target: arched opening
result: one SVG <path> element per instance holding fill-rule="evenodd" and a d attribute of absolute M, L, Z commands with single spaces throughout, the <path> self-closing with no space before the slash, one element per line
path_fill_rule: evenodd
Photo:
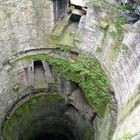
<path fill-rule="evenodd" d="M 13 112 L 12 116 L 4 122 L 3 127 L 3 136 L 4 140 L 46 140 L 44 139 L 51 140 L 82 140 L 80 139 L 87 140 L 93 140 L 93 130 L 91 125 L 83 118 L 81 113 L 74 109 L 73 106 L 67 105 L 64 98 L 58 95 L 51 93 L 47 94 L 49 95 L 41 95 L 34 97 L 31 98 L 18 107 L 15 112 Z M 19 101 L 22 102 L 24 101 Z"/>
<path fill-rule="evenodd" d="M 31 96 L 28 92 L 25 98 L 22 95 L 22 102 L 20 98 L 14 102 L 17 106 L 12 113 L 5 115 L 5 119 L 2 126 L 2 140 L 27 140 L 50 139 L 54 139 L 77 140 L 94 140 L 96 134 L 101 134 L 98 131 L 98 122 L 100 117 L 104 117 L 105 109 L 105 104 L 109 101 L 104 100 L 104 97 L 96 96 L 97 101 L 102 101 L 96 104 L 91 100 L 92 95 L 99 94 L 92 92 L 88 92 L 90 87 L 87 86 L 93 82 L 92 89 L 96 89 L 97 85 L 95 84 L 100 84 L 97 86 L 101 88 L 100 83 L 95 83 L 94 79 L 91 74 L 95 77 L 96 69 L 97 65 L 99 70 L 101 68 L 96 60 L 88 59 L 82 56 L 73 61 L 73 64 L 67 60 L 53 57 L 42 54 L 28 57 L 28 62 L 27 69 L 27 84 L 33 85 L 32 93 L 35 96 Z M 97 77 L 100 73 L 106 77 L 101 69 L 99 73 L 97 73 Z M 20 63 L 24 62 L 25 60 L 23 57 Z M 38 94 L 39 90 L 44 94 Z M 104 87 L 108 87 L 108 83 L 107 85 L 106 82 Z M 112 120 L 109 118 L 111 121 L 109 129 L 112 124 Z M 39 74 L 43 75 L 38 77 L 38 73 Z M 88 105 L 93 102 L 92 106 Z M 102 77 L 98 77 L 98 79 L 102 79 Z M 27 99 L 24 103 L 23 101 L 26 98 Z M 107 90 L 106 93 L 107 93 L 111 90 Z M 82 82 L 81 79 L 81 73 L 82 75 Z M 89 82 L 89 77 L 91 79 Z M 25 70 L 25 64 L 24 67 Z M 23 93 L 17 93 L 22 94 Z M 21 102 L 21 104 L 18 103 Z"/>

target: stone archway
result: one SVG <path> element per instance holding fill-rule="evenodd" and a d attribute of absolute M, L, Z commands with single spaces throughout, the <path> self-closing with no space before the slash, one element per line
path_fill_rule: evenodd
<path fill-rule="evenodd" d="M 18 102 L 25 102 L 21 104 L 23 105 L 18 106 L 18 107 L 15 112 L 11 112 L 14 113 L 4 122 L 3 127 L 3 133 L 2 133 L 4 140 L 10 140 L 8 139 L 17 140 L 25 140 L 27 139 L 38 140 L 42 138 L 53 139 L 55 140 L 56 138 L 62 140 L 79 140 L 83 139 L 87 140 L 92 140 L 93 138 L 93 129 L 91 124 L 89 124 L 87 120 L 83 117 L 81 112 L 74 107 L 67 104 L 66 105 L 65 99 L 61 96 L 57 94 L 50 93 L 46 94 L 41 93 L 43 94 L 36 93 L 39 95 L 30 96 L 30 99 L 25 98 Z"/>
<path fill-rule="evenodd" d="M 106 112 L 106 106 L 110 101 L 105 97 L 109 97 L 110 88 L 108 86 L 108 82 L 105 74 L 102 69 L 97 60 L 87 58 L 83 56 L 79 56 L 71 52 L 62 52 L 57 49 L 41 49 L 39 50 L 31 50 L 28 52 L 23 52 L 15 55 L 8 59 L 3 63 L 3 67 L 6 68 L 11 69 L 10 66 L 13 66 L 11 71 L 16 71 L 13 76 L 13 78 L 17 84 L 11 83 L 11 86 L 13 90 L 12 94 L 6 93 L 10 98 L 10 100 L 13 99 L 12 105 L 7 106 L 6 110 L 10 110 L 7 108 L 11 108 L 13 104 L 17 105 L 12 114 L 10 115 L 6 114 L 5 116 L 4 124 L 6 124 L 5 122 L 9 122 L 7 126 L 5 125 L 2 126 L 2 135 L 4 136 L 4 140 L 9 140 L 8 136 L 15 134 L 13 137 L 18 136 L 17 139 L 19 139 L 19 136 L 24 135 L 25 128 L 21 128 L 21 130 L 15 132 L 14 130 L 9 124 L 13 126 L 15 125 L 12 122 L 16 121 L 17 121 L 17 131 L 21 121 L 22 122 L 21 126 L 25 124 L 24 120 L 26 120 L 26 114 L 25 117 L 23 111 L 21 111 L 23 98 L 26 97 L 25 105 L 31 98 L 31 94 L 38 96 L 39 91 L 43 92 L 46 96 L 51 96 L 54 94 L 61 97 L 65 98 L 65 103 L 64 105 L 66 109 L 60 116 L 62 115 L 63 120 L 65 120 L 65 115 L 70 117 L 70 122 L 76 123 L 74 130 L 74 132 L 70 130 L 72 126 L 67 126 L 69 123 L 69 118 L 66 122 L 66 128 L 68 128 L 68 132 L 64 132 L 65 135 L 69 132 L 72 133 L 74 140 L 81 140 L 82 137 L 85 140 L 93 140 L 93 137 L 97 130 L 93 127 L 97 125 L 95 120 L 104 117 L 104 113 Z M 43 121 L 35 121 L 40 124 L 34 124 L 39 125 L 43 128 L 42 124 L 47 124 L 48 120 L 51 122 L 47 125 L 52 125 L 53 129 L 54 128 L 51 120 L 49 120 L 51 118 L 58 120 L 56 116 L 52 112 L 52 117 L 46 118 L 42 118 Z M 97 87 L 101 87 L 102 93 L 106 91 L 106 94 L 101 95 L 100 92 L 95 92 L 88 89 L 96 89 Z M 104 86 L 100 86 L 100 82 L 96 81 L 93 77 L 97 77 L 101 80 L 105 80 Z M 35 137 L 43 137 L 47 134 L 43 131 L 42 133 L 38 133 Z M 32 119 L 27 128 L 28 131 L 28 127 L 31 133 L 39 130 L 32 130 L 30 126 L 33 120 Z M 53 134 L 54 138 L 56 138 L 54 132 L 50 132 L 47 136 L 48 137 Z M 60 123 L 55 124 L 59 126 L 64 123 L 60 119 Z M 104 77 L 99 77 L 100 74 L 104 75 Z M 32 102 L 27 105 L 28 106 L 32 105 Z M 75 132 L 80 133 L 75 136 Z M 65 126 L 61 125 L 62 129 L 64 128 Z M 63 133 L 59 133 L 61 138 L 62 134 Z M 32 136 L 30 133 L 27 137 Z M 23 117 L 20 117 L 22 113 L 23 113 Z M 28 114 L 30 109 L 29 108 L 27 112 Z M 44 95 L 41 96 L 45 99 Z M 12 118 L 16 120 L 12 121 Z M 60 127 L 56 128 L 60 130 Z M 17 95 L 16 99 L 14 96 Z M 48 94 L 52 92 L 53 94 Z M 21 102 L 22 104 L 17 104 Z M 72 139 L 71 137 L 67 139 Z M 98 104 L 95 102 L 98 101 Z M 51 106 L 47 105 L 51 108 Z M 93 132 L 95 129 L 95 133 Z M 112 123 L 109 124 L 112 125 Z"/>

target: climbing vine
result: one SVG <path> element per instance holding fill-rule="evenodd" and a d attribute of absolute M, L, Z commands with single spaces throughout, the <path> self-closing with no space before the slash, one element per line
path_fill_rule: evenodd
<path fill-rule="evenodd" d="M 50 64 L 55 66 L 57 69 L 61 71 L 64 77 L 68 80 L 74 81 L 74 82 L 78 83 L 81 88 L 84 92 L 86 94 L 84 94 L 86 98 L 89 103 L 95 110 L 100 117 L 103 117 L 104 113 L 106 109 L 106 105 L 109 103 L 110 97 L 109 99 L 110 85 L 109 80 L 104 72 L 101 67 L 99 63 L 96 59 L 92 59 L 84 56 L 83 55 L 79 56 L 71 61 L 71 60 L 66 59 L 62 58 L 56 58 L 47 54 L 39 54 L 41 55 L 36 55 L 28 56 L 24 58 L 21 58 L 27 61 L 46 61 Z"/>

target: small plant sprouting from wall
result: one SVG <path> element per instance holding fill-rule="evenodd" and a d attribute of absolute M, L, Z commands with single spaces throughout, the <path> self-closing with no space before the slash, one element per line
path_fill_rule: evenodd
<path fill-rule="evenodd" d="M 48 9 L 49 7 L 49 3 L 45 3 L 43 4 L 42 5 L 42 6 L 44 9 Z"/>
<path fill-rule="evenodd" d="M 22 117 L 22 113 L 21 110 L 17 110 L 15 113 L 15 116 L 18 118 Z"/>
<path fill-rule="evenodd" d="M 94 9 L 96 12 L 100 12 L 102 9 L 103 5 L 97 1 L 96 0 L 92 0 L 92 4 Z"/>
<path fill-rule="evenodd" d="M 64 98 L 58 95 L 54 95 L 51 93 L 47 94 L 49 95 L 43 95 L 31 98 L 27 98 L 29 99 L 25 102 L 22 102 L 22 105 L 19 106 L 15 112 L 8 112 L 10 113 L 6 116 L 10 116 L 11 114 L 11 117 L 5 121 L 4 120 L 2 129 L 3 133 L 3 136 L 5 140 L 15 140 L 16 136 L 22 133 L 18 133 L 18 131 L 23 132 L 25 131 L 22 131 L 22 128 L 28 128 L 31 123 L 33 122 L 32 120 L 36 114 L 37 119 L 39 115 L 41 116 L 40 112 L 39 112 L 44 104 L 56 104 L 56 106 L 64 102 Z M 42 111 L 47 110 L 47 108 L 46 108 Z M 30 129 L 27 129 L 27 131 L 30 131 Z M 28 133 L 24 133 L 27 134 L 28 136 Z M 50 115 L 49 112 L 48 114 Z M 46 115 L 45 113 L 44 115 Z M 19 139 L 18 137 L 17 139 Z"/>
<path fill-rule="evenodd" d="M 120 17 L 115 20 L 115 24 L 118 29 L 122 28 L 123 25 L 126 24 L 127 20 L 125 17 Z"/>
<path fill-rule="evenodd" d="M 20 88 L 19 84 L 15 84 L 12 88 L 14 92 L 18 92 Z"/>
<path fill-rule="evenodd" d="M 116 57 L 117 57 L 119 52 L 122 48 L 123 51 L 124 49 L 126 53 L 128 50 L 128 46 L 122 43 L 123 41 L 126 30 L 124 29 L 123 25 L 125 25 L 127 21 L 125 17 L 119 17 L 114 21 L 115 27 L 116 29 L 110 32 L 110 34 L 114 40 L 114 44 L 112 46 L 112 50 L 110 56 L 112 61 L 114 61 Z"/>
<path fill-rule="evenodd" d="M 116 29 L 117 30 L 115 30 L 110 33 L 113 38 L 116 42 L 122 42 L 122 41 L 124 37 L 125 29 L 124 31 L 123 25 L 125 25 L 127 21 L 126 18 L 122 17 L 117 18 L 115 21 L 114 21 Z"/>
<path fill-rule="evenodd" d="M 127 3 L 128 4 L 121 3 L 118 8 L 121 12 L 129 11 L 132 12 L 133 10 L 134 9 L 130 6 L 132 5 L 130 5 Z"/>
<path fill-rule="evenodd" d="M 60 50 L 63 52 L 70 52 L 71 50 L 71 48 L 66 46 L 62 46 L 64 47 L 60 47 Z"/>
<path fill-rule="evenodd" d="M 98 47 L 97 46 L 96 52 L 98 53 L 100 53 L 104 50 L 102 48 Z"/>
<path fill-rule="evenodd" d="M 128 47 L 126 44 L 122 44 L 122 49 L 126 51 L 128 51 L 129 48 Z"/>

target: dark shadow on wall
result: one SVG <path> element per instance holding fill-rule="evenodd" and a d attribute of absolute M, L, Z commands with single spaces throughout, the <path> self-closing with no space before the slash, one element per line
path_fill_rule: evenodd
<path fill-rule="evenodd" d="M 56 23 L 62 16 L 66 11 L 68 6 L 69 0 L 53 0 L 53 4 L 54 14 L 54 22 Z"/>

